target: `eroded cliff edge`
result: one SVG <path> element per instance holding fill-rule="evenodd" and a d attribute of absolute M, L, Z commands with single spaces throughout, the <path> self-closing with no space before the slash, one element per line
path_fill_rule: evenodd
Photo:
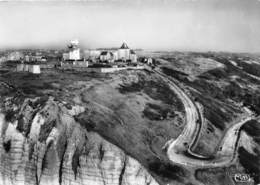
<path fill-rule="evenodd" d="M 89 184 L 94 185 L 105 184 L 122 185 L 126 184 L 143 185 L 157 185 L 156 181 L 139 162 L 126 154 L 121 149 L 107 141 L 95 132 L 88 131 L 75 121 L 74 116 L 84 111 L 83 107 L 74 107 L 67 109 L 62 102 L 55 101 L 51 96 L 44 100 L 42 98 L 26 99 L 22 102 L 20 107 L 12 103 L 13 99 L 7 99 L 1 111 L 0 126 L 1 130 L 0 145 L 0 168 L 1 166 L 0 184 L 4 185 L 15 184 L 41 185 L 72 184 Z M 9 110 L 4 110 L 6 105 Z"/>

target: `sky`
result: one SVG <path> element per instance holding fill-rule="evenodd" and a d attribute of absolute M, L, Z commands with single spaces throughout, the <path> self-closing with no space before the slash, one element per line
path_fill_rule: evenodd
<path fill-rule="evenodd" d="M 71 39 L 78 39 L 81 47 L 86 48 L 119 47 L 124 41 L 133 49 L 139 48 L 151 50 L 200 51 L 219 51 L 242 52 L 260 52 L 260 0 L 130 0 L 69 0 L 65 1 L 57 0 L 45 1 L 47 0 L 27 1 L 0 1 L 0 49 L 25 48 L 57 48 L 64 49 Z"/>

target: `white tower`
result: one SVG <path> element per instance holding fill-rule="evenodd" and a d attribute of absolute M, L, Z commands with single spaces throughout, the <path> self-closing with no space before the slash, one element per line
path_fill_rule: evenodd
<path fill-rule="evenodd" d="M 72 40 L 70 43 L 69 47 L 68 45 L 69 51 L 69 60 L 79 60 L 80 58 L 80 48 L 78 47 L 79 41 L 77 40 Z"/>

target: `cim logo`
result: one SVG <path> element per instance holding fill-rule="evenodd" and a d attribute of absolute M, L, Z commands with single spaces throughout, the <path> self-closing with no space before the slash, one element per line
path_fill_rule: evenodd
<path fill-rule="evenodd" d="M 241 174 L 239 173 L 234 175 L 234 180 L 237 182 L 249 182 L 251 179 L 249 174 Z"/>

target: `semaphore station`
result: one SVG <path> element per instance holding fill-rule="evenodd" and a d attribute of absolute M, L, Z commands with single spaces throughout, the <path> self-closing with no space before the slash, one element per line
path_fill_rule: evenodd
<path fill-rule="evenodd" d="M 133 63 L 137 62 L 137 56 L 134 50 L 130 49 L 125 42 L 119 48 L 109 49 L 91 49 L 85 50 L 82 54 L 80 51 L 79 45 L 79 41 L 77 40 L 72 40 L 68 46 L 68 52 L 64 53 L 63 54 L 62 59 L 63 57 L 63 61 L 80 61 L 85 59 L 94 63 L 105 63 L 124 62 Z"/>
<path fill-rule="evenodd" d="M 10 64 L 15 65 L 15 70 L 18 72 L 27 72 L 35 74 L 39 74 L 45 71 L 50 70 L 54 68 L 58 70 L 70 70 L 91 72 L 106 73 L 113 72 L 121 70 L 130 69 L 144 69 L 144 65 L 142 63 L 150 64 L 148 59 L 142 57 L 138 57 L 135 50 L 129 48 L 129 46 L 124 42 L 120 47 L 116 48 L 83 49 L 80 48 L 79 41 L 76 39 L 69 42 L 66 49 L 56 50 L 24 50 L 13 52 L 9 52 L 7 56 L 2 57 L 2 61 L 6 61 Z"/>
<path fill-rule="evenodd" d="M 63 69 L 74 68 L 72 69 L 83 70 L 93 72 L 113 72 L 119 70 L 132 68 L 130 69 L 143 69 L 143 66 L 138 65 L 137 60 L 137 56 L 134 50 L 130 49 L 126 43 L 123 43 L 120 48 L 98 49 L 89 49 L 81 52 L 79 45 L 79 40 L 72 40 L 68 46 L 67 51 L 62 54 L 62 60 L 59 66 Z"/>

